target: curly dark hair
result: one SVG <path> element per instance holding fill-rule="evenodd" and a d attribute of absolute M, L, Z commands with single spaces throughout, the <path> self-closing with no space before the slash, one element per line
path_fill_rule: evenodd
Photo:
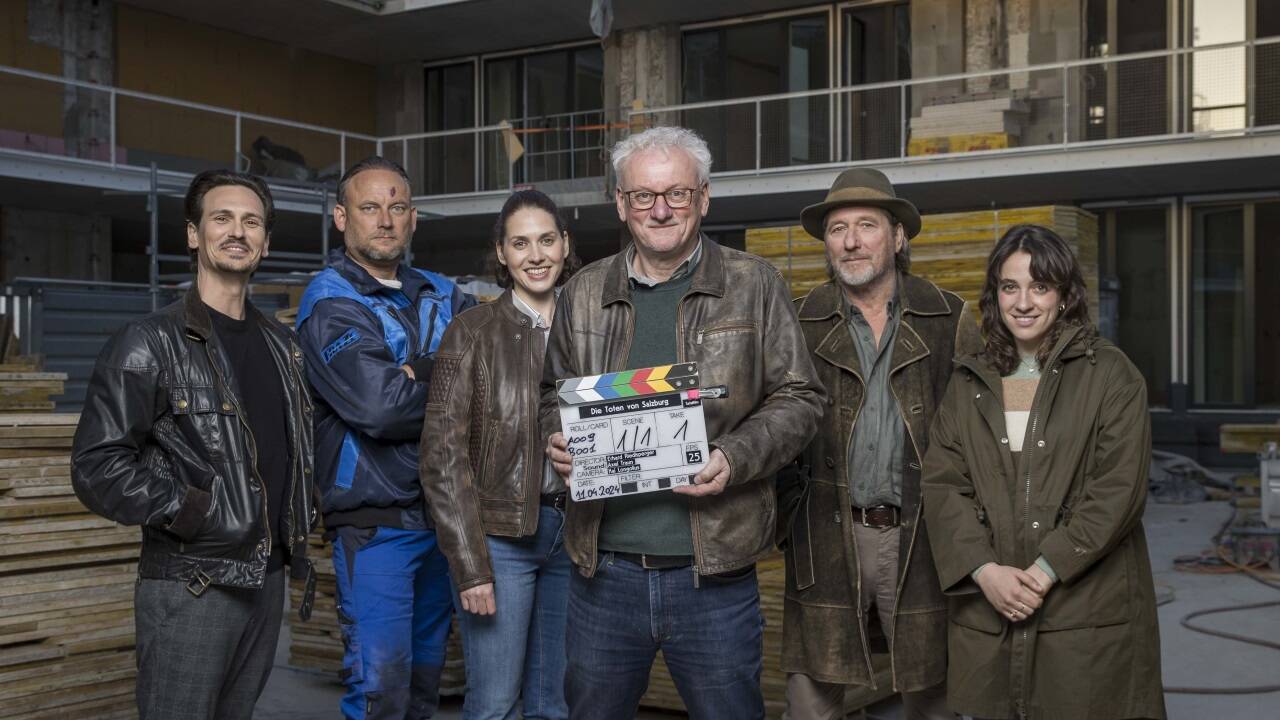
<path fill-rule="evenodd" d="M 501 288 L 508 289 L 513 288 L 514 280 L 508 268 L 497 260 L 497 252 L 505 241 L 507 223 L 511 216 L 521 209 L 534 208 L 547 212 L 554 220 L 557 232 L 563 236 L 567 236 L 567 226 L 555 202 L 543 192 L 533 189 L 524 189 L 513 192 L 505 202 L 496 219 L 492 232 L 495 253 L 489 259 L 496 282 Z M 570 243 L 568 247 L 569 251 L 564 260 L 563 268 L 555 283 L 557 287 L 562 285 L 583 265 Z"/>
<path fill-rule="evenodd" d="M 1083 327 L 1085 333 L 1094 334 L 1096 330 L 1089 316 L 1086 288 L 1078 261 L 1068 244 L 1055 232 L 1045 227 L 1031 224 L 1019 224 L 1008 229 L 995 245 L 988 258 L 986 276 L 979 303 L 985 345 L 984 354 L 988 362 L 1003 375 L 1011 374 L 1021 362 L 1014 338 L 1002 319 L 998 298 L 1001 270 L 1006 260 L 1016 252 L 1027 252 L 1031 257 L 1030 271 L 1033 278 L 1057 289 L 1062 307 L 1037 351 L 1037 361 L 1043 366 L 1064 330 L 1073 326 Z"/>

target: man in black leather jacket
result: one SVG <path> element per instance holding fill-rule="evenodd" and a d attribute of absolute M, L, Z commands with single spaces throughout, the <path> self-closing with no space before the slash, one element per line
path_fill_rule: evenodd
<path fill-rule="evenodd" d="M 198 174 L 186 194 L 187 239 L 197 279 L 182 300 L 125 326 L 103 348 L 89 384 L 73 447 L 72 479 L 77 495 L 92 511 L 122 524 L 144 526 L 135 603 L 138 663 L 137 699 L 142 718 L 248 718 L 266 683 L 277 643 L 284 599 L 286 563 L 294 577 L 312 579 L 305 555 L 306 536 L 316 518 L 312 503 L 313 449 L 310 399 L 305 389 L 301 351 L 290 328 L 264 316 L 247 299 L 247 282 L 268 250 L 274 208 L 268 187 L 256 177 L 223 170 Z M 309 592 L 302 613 L 309 613 Z"/>

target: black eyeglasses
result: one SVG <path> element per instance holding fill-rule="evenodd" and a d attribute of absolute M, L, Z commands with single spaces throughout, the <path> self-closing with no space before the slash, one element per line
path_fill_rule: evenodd
<path fill-rule="evenodd" d="M 620 191 L 626 197 L 629 207 L 634 210 L 647 210 L 653 207 L 658 197 L 663 197 L 669 208 L 676 209 L 686 208 L 691 205 L 694 195 L 700 190 L 692 188 L 673 188 L 663 192 L 655 192 L 647 190 Z"/>

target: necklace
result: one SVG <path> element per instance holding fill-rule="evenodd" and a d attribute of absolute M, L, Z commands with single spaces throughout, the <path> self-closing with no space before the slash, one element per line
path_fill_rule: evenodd
<path fill-rule="evenodd" d="M 1019 367 L 1019 371 L 1024 371 L 1031 374 L 1037 374 L 1039 370 L 1038 362 L 1034 356 L 1022 357 Z"/>

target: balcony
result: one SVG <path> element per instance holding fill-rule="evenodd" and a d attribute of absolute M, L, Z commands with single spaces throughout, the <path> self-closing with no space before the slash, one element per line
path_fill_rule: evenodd
<path fill-rule="evenodd" d="M 1038 157 L 1025 173 L 1069 172 L 1073 165 L 1046 163 L 1043 157 L 1090 157 L 1081 168 L 1108 162 L 1094 152 L 1120 148 L 1179 148 L 1178 153 L 1152 154 L 1149 162 L 1186 160 L 1188 140 L 1280 138 L 1280 38 L 1079 60 L 1020 68 L 654 108 L 604 110 L 513 120 L 495 125 L 379 138 L 0 66 L 0 93 L 13 100 L 0 109 L 0 156 L 9 160 L 9 174 L 44 179 L 31 166 L 56 159 L 50 175 L 98 178 L 81 182 L 105 187 L 109 178 L 139 186 L 154 162 L 164 180 L 175 186 L 202 169 L 230 166 L 264 175 L 274 183 L 311 196 L 331 186 L 349 161 L 377 152 L 402 161 L 414 180 L 419 208 L 445 216 L 494 212 L 512 187 L 533 184 L 574 206 L 607 203 L 607 147 L 630 131 L 663 124 L 681 124 L 698 130 L 711 145 L 718 195 L 766 194 L 779 188 L 758 181 L 786 178 L 784 191 L 806 191 L 824 187 L 838 169 L 859 163 L 900 167 L 903 173 L 960 179 L 988 175 L 992 160 L 1013 169 L 1020 158 Z M 1280 152 L 1236 141 L 1227 152 L 1205 151 L 1206 157 L 1256 157 Z"/>

